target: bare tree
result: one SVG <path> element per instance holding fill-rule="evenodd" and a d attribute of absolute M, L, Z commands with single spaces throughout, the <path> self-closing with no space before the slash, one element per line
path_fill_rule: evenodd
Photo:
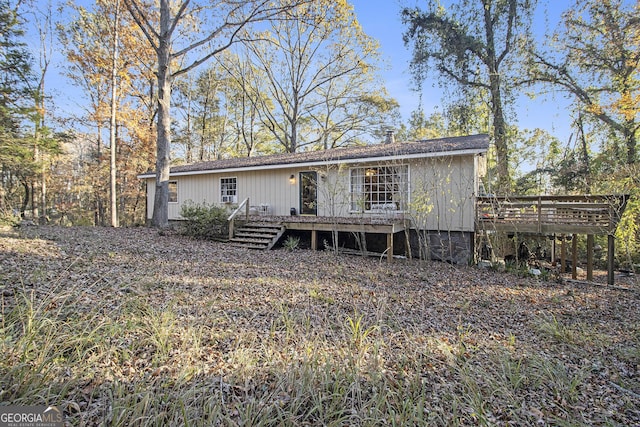
<path fill-rule="evenodd" d="M 324 148 L 330 148 L 350 142 L 377 125 L 382 129 L 384 119 L 398 104 L 388 96 L 380 83 L 376 81 L 377 43 L 362 31 L 353 12 L 353 8 L 348 3 L 325 0 L 316 0 L 307 7 L 299 7 L 293 13 L 294 19 L 274 23 L 268 30 L 261 33 L 261 41 L 247 46 L 246 55 L 256 69 L 261 71 L 253 76 L 261 81 L 252 82 L 252 87 L 264 87 L 262 96 L 255 98 L 263 123 L 286 152 L 295 152 L 305 146 L 314 145 Z"/>
<path fill-rule="evenodd" d="M 114 228 L 119 226 L 117 206 L 117 185 L 116 149 L 117 131 L 118 91 L 118 74 L 119 46 L 118 42 L 119 36 L 119 25 L 120 1 L 116 0 L 114 7 L 112 26 L 111 67 L 111 93 L 110 116 L 110 188 L 111 224 Z"/>
<path fill-rule="evenodd" d="M 159 7 L 141 0 L 124 0 L 125 5 L 157 55 L 158 111 L 156 174 L 156 187 L 152 223 L 156 227 L 168 227 L 168 209 L 171 133 L 171 93 L 172 83 L 176 77 L 186 73 L 227 49 L 234 43 L 242 39 L 243 30 L 251 23 L 280 17 L 285 18 L 287 13 L 299 4 L 305 3 L 310 0 L 290 0 L 275 4 L 270 0 L 212 0 L 208 1 L 186 0 L 175 1 L 169 0 L 159 0 Z"/>

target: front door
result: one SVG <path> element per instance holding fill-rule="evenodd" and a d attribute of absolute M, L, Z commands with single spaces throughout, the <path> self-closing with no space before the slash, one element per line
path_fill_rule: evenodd
<path fill-rule="evenodd" d="M 300 172 L 300 214 L 317 215 L 317 172 L 310 171 L 306 172 Z"/>

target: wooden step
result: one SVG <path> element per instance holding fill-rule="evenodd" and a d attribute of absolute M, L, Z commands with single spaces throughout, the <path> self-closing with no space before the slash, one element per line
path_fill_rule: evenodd
<path fill-rule="evenodd" d="M 266 250 L 267 246 L 263 245 L 259 245 L 247 243 L 241 243 L 230 241 L 228 242 L 231 246 L 249 249 L 262 250 Z"/>
<path fill-rule="evenodd" d="M 234 237 L 247 237 L 264 238 L 271 239 L 278 233 L 255 233 L 242 230 L 238 230 L 240 231 L 236 232 Z"/>
<path fill-rule="evenodd" d="M 230 240 L 230 244 L 237 247 L 243 247 L 251 249 L 270 249 L 274 246 L 285 231 L 285 227 L 280 224 L 256 223 L 247 223 L 238 228 L 233 236 Z"/>
<path fill-rule="evenodd" d="M 271 232 L 275 231 L 276 232 L 280 230 L 282 226 L 278 225 L 253 224 L 245 224 L 238 228 L 240 229 L 253 230 L 258 230 L 267 232 Z"/>
<path fill-rule="evenodd" d="M 263 243 L 268 245 L 271 242 L 272 238 L 268 238 L 246 237 L 235 237 L 230 240 L 230 241 L 238 243 L 250 243 L 263 244 Z"/>

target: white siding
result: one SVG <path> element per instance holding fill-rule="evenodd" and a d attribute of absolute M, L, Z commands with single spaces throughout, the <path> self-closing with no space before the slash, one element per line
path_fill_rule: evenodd
<path fill-rule="evenodd" d="M 277 169 L 275 170 L 263 170 L 244 172 L 239 172 L 236 174 L 238 181 L 238 201 L 240 202 L 248 197 L 252 206 L 269 205 L 270 209 L 272 215 L 289 215 L 291 207 L 295 207 L 298 211 L 298 182 L 299 184 L 298 170 L 290 169 Z M 290 182 L 289 177 L 293 174 L 295 179 L 293 183 Z"/>
<path fill-rule="evenodd" d="M 187 200 L 199 204 L 203 203 L 219 205 L 225 205 L 221 202 L 220 191 L 220 178 L 236 177 L 237 183 L 237 199 L 239 203 L 248 197 L 252 206 L 258 206 L 265 203 L 270 206 L 272 215 L 289 215 L 291 206 L 299 209 L 298 170 L 290 169 L 256 171 L 207 174 L 171 177 L 171 181 L 177 181 L 178 193 L 178 203 L 169 203 L 169 220 L 181 219 L 180 214 L 181 207 Z M 155 193 L 155 179 L 147 179 L 147 217 L 151 219 L 153 211 L 153 201 Z M 294 173 L 295 181 L 291 183 L 289 177 Z"/>
<path fill-rule="evenodd" d="M 251 206 L 269 205 L 271 215 L 287 216 L 292 207 L 300 211 L 299 172 L 312 170 L 318 172 L 318 216 L 347 216 L 364 214 L 350 212 L 350 165 L 314 168 L 289 168 L 215 173 L 172 177 L 178 184 L 178 203 L 169 204 L 169 220 L 179 219 L 180 206 L 188 200 L 198 203 L 222 205 L 220 198 L 220 178 L 236 177 L 237 182 L 237 199 L 238 203 L 249 197 Z M 477 169 L 479 165 L 475 155 L 466 155 L 410 160 L 405 162 L 387 163 L 409 165 L 409 210 L 404 215 L 413 219 L 417 227 L 429 230 L 473 231 L 475 210 L 474 202 L 478 184 Z M 148 219 L 152 216 L 155 179 L 147 179 Z M 367 166 L 367 163 L 358 163 L 357 167 Z M 290 175 L 294 175 L 295 181 L 291 184 Z M 372 167 L 386 163 L 372 163 Z"/>
<path fill-rule="evenodd" d="M 412 164 L 410 175 L 411 198 L 410 203 L 410 214 L 414 219 L 418 228 L 429 230 L 454 231 L 473 231 L 475 214 L 475 195 L 477 184 L 474 170 L 475 162 L 473 156 L 458 156 L 427 159 Z"/>

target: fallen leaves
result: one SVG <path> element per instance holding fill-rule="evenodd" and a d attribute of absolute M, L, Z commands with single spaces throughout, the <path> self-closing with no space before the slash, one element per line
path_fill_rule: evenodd
<path fill-rule="evenodd" d="M 3 302 L 2 352 L 9 355 L 0 366 L 1 401 L 27 403 L 43 391 L 15 385 L 19 375 L 31 374 L 36 367 L 21 368 L 18 361 L 37 356 L 48 360 L 47 370 L 38 375 L 66 374 L 66 387 L 50 387 L 51 398 L 68 402 L 67 416 L 76 424 L 110 423 L 124 425 L 139 417 L 162 423 L 176 422 L 183 412 L 227 424 L 255 421 L 276 426 L 285 416 L 295 424 L 368 424 L 367 419 L 408 424 L 554 424 L 564 420 L 582 424 L 639 424 L 640 300 L 637 292 L 586 285 L 549 283 L 470 267 L 455 267 L 444 263 L 398 260 L 391 264 L 373 259 L 302 250 L 251 251 L 215 242 L 197 241 L 148 229 L 30 227 L 0 233 L 0 286 Z M 21 347 L 27 334 L 19 328 L 30 315 L 24 309 L 25 296 L 29 296 L 34 320 L 41 320 L 36 337 L 49 330 L 47 354 Z M 149 415 L 153 408 L 165 418 Z M 171 402 L 182 402 L 183 408 L 173 407 Z"/>

